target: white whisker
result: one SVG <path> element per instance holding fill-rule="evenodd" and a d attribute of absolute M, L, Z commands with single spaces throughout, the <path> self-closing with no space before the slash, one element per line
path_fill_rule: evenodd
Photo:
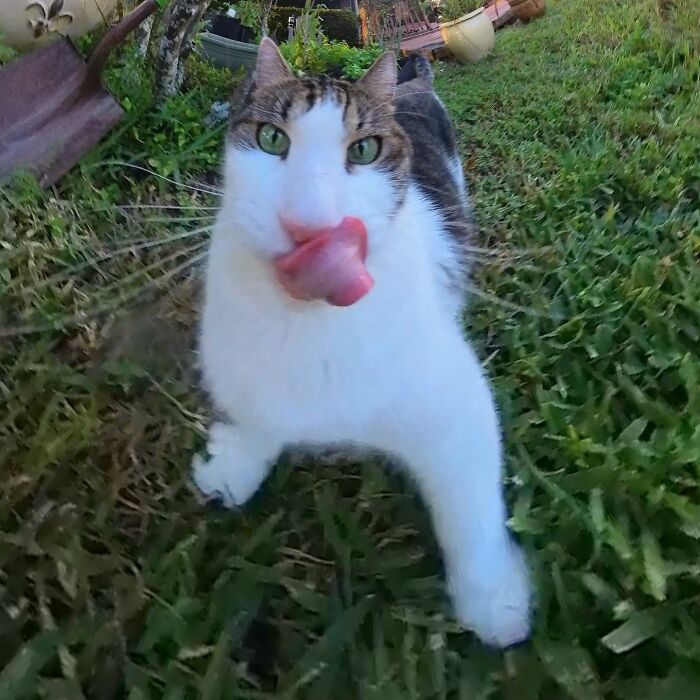
<path fill-rule="evenodd" d="M 122 205 L 115 205 L 116 210 L 149 209 L 162 209 L 185 210 L 193 209 L 200 210 L 206 210 L 217 211 L 221 208 L 217 206 L 205 206 L 197 204 L 187 205 L 159 204 L 126 204 Z M 107 211 L 108 207 L 103 209 L 96 209 L 93 211 Z"/>
<path fill-rule="evenodd" d="M 157 270 L 165 266 L 170 262 L 189 254 L 200 250 L 207 245 L 207 241 L 203 241 L 187 248 L 183 248 L 176 251 L 167 256 L 145 266 L 113 282 L 105 287 L 100 288 L 93 293 L 97 296 L 111 292 L 112 290 L 124 285 L 130 281 L 146 274 L 153 270 Z"/>
<path fill-rule="evenodd" d="M 27 324 L 23 326 L 4 328 L 0 327 L 0 338 L 6 338 L 43 332 L 51 330 L 58 330 L 83 323 L 109 311 L 114 311 L 127 302 L 137 297 L 148 289 L 172 278 L 181 272 L 196 265 L 207 257 L 208 253 L 204 252 L 170 270 L 159 277 L 151 279 L 147 283 L 128 292 L 119 298 L 108 301 L 88 311 L 68 314 L 43 324 Z"/>
<path fill-rule="evenodd" d="M 192 216 L 170 217 L 164 216 L 146 217 L 140 218 L 126 213 L 122 213 L 122 216 L 130 221 L 141 224 L 160 224 L 158 223 L 174 224 L 190 222 L 207 221 L 212 220 L 216 218 L 216 214 L 210 214 L 199 216 Z"/>
<path fill-rule="evenodd" d="M 159 240 L 152 240 L 137 244 L 131 243 L 103 255 L 95 257 L 54 274 L 32 286 L 21 290 L 27 292 L 35 292 L 55 283 L 64 277 L 80 271 L 94 266 L 100 263 L 114 258 L 122 254 L 138 250 L 142 250 L 167 244 L 174 241 L 188 238 L 208 230 L 212 227 L 206 227 L 192 231 L 184 232 Z"/>
<path fill-rule="evenodd" d="M 102 161 L 101 164 L 106 165 L 113 165 L 121 167 L 125 167 L 147 173 L 162 180 L 182 188 L 208 195 L 219 197 L 224 193 L 222 191 L 213 189 L 188 185 L 160 174 L 148 168 L 138 165 L 121 161 Z"/>

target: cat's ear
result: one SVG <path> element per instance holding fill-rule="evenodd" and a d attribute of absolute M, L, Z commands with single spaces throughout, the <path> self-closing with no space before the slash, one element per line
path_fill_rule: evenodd
<path fill-rule="evenodd" d="M 385 51 L 373 64 L 359 80 L 357 84 L 361 86 L 365 90 L 372 93 L 377 96 L 384 102 L 389 102 L 393 101 L 397 79 L 397 66 L 395 54 L 391 51 Z"/>
<path fill-rule="evenodd" d="M 259 87 L 278 83 L 293 77 L 293 73 L 284 59 L 275 43 L 269 37 L 265 37 L 260 43 L 254 75 L 255 84 Z"/>

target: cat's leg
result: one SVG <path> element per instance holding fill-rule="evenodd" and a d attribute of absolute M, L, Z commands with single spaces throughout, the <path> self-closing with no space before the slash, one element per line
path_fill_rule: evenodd
<path fill-rule="evenodd" d="M 208 452 L 210 456 L 207 460 L 198 455 L 193 459 L 193 481 L 206 498 L 221 500 L 226 507 L 240 506 L 248 500 L 258 489 L 282 450 L 283 445 L 266 434 L 250 430 L 246 430 L 239 426 L 219 422 L 212 425 L 209 433 Z"/>
<path fill-rule="evenodd" d="M 414 478 L 432 514 L 437 537 L 443 552 L 449 588 L 458 619 L 488 644 L 503 647 L 520 642 L 530 635 L 530 587 L 528 571 L 520 550 L 512 540 L 505 526 L 506 514 L 501 482 L 502 461 L 500 432 L 490 389 L 471 350 L 466 347 L 467 353 L 457 351 L 460 361 L 444 363 L 441 367 L 453 369 L 439 378 L 440 368 L 429 381 L 429 394 L 423 393 L 428 387 L 416 387 L 395 415 L 395 425 L 387 425 L 387 433 L 394 437 L 391 447 L 398 454 Z"/>

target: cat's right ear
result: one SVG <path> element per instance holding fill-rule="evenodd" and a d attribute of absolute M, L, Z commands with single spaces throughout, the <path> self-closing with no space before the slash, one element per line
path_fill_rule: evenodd
<path fill-rule="evenodd" d="M 397 81 L 397 64 L 395 54 L 391 51 L 385 51 L 372 65 L 357 82 L 357 85 L 361 86 L 366 90 L 378 96 L 381 101 L 386 102 L 390 102 L 393 100 Z"/>
<path fill-rule="evenodd" d="M 254 75 L 254 80 L 257 87 L 261 87 L 275 84 L 294 77 L 294 75 L 274 42 L 269 37 L 265 37 L 260 43 Z"/>

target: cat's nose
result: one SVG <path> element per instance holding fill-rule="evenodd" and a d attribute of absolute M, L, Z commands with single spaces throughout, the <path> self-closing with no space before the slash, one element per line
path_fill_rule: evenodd
<path fill-rule="evenodd" d="M 327 234 L 336 227 L 331 225 L 325 226 L 321 226 L 309 225 L 298 222 L 286 217 L 282 216 L 280 222 L 283 229 L 296 245 L 300 245 L 319 236 Z"/>

